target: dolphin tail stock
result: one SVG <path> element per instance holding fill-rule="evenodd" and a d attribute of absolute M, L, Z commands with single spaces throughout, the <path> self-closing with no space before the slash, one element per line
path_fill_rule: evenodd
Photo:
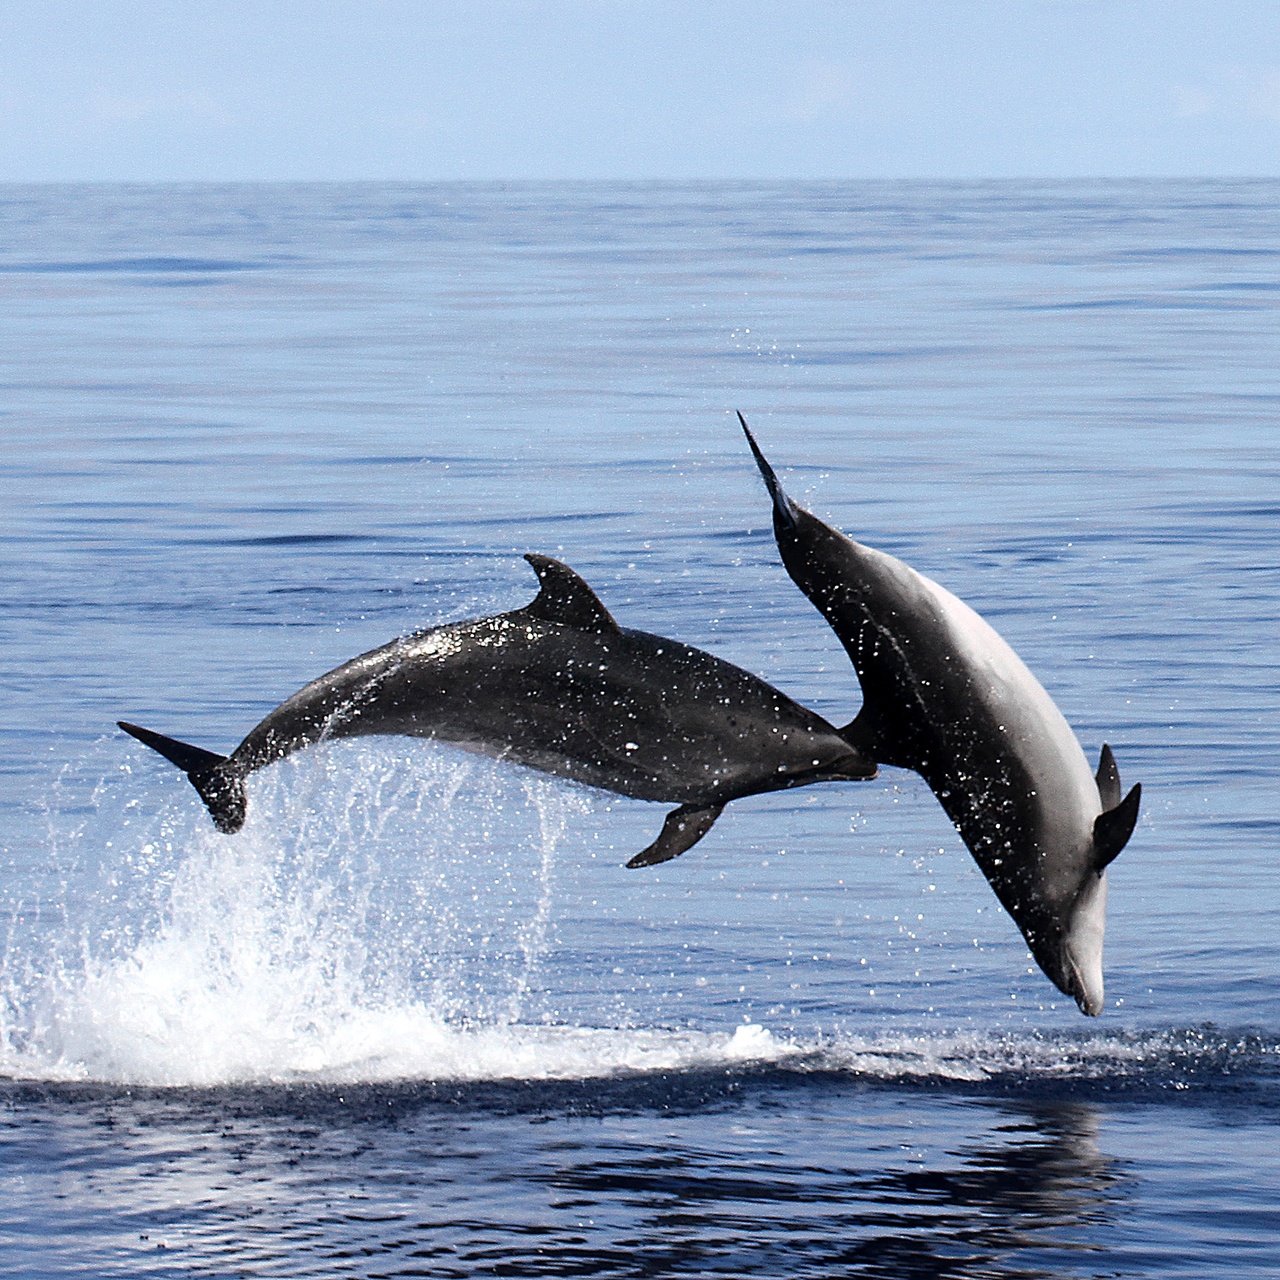
<path fill-rule="evenodd" d="M 652 866 L 671 860 L 694 846 L 711 828 L 723 810 L 723 805 L 707 805 L 685 804 L 668 814 L 658 838 L 649 846 L 631 858 L 625 865 L 630 869 Z"/>
<path fill-rule="evenodd" d="M 127 722 L 119 721 L 118 727 L 166 758 L 185 773 L 207 807 L 218 830 L 226 835 L 240 831 L 245 819 L 246 802 L 243 780 L 239 773 L 228 767 L 229 758 L 180 741 Z"/>

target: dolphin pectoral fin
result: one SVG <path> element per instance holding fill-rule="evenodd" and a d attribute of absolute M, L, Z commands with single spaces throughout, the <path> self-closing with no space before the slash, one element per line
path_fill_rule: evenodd
<path fill-rule="evenodd" d="M 185 773 L 207 807 L 216 827 L 224 834 L 233 834 L 244 825 L 246 804 L 243 780 L 238 771 L 228 768 L 229 758 L 126 722 L 117 722 L 119 727 L 163 756 Z"/>
<path fill-rule="evenodd" d="M 675 858 L 692 847 L 710 830 L 722 811 L 723 805 L 700 806 L 691 804 L 681 806 L 668 814 L 658 838 L 652 844 L 629 860 L 625 866 L 631 869 L 656 865 Z"/>
<path fill-rule="evenodd" d="M 1109 745 L 1104 743 L 1101 750 L 1096 776 L 1098 790 L 1104 812 L 1114 809 L 1120 804 L 1122 794 L 1119 770 Z"/>
<path fill-rule="evenodd" d="M 1094 869 L 1100 873 L 1117 857 L 1129 840 L 1136 824 L 1141 798 L 1141 783 L 1135 785 L 1121 803 L 1099 815 L 1094 824 Z"/>
<path fill-rule="evenodd" d="M 737 415 L 759 470 L 769 492 L 773 503 L 775 521 L 788 531 L 794 529 L 797 523 L 794 505 L 783 489 L 771 466 L 759 448 L 741 412 L 737 411 Z"/>
<path fill-rule="evenodd" d="M 525 558 L 538 575 L 541 587 L 538 596 L 522 611 L 538 620 L 571 627 L 579 630 L 600 633 L 620 632 L 619 626 L 588 584 L 569 567 L 551 557 L 526 553 Z"/>

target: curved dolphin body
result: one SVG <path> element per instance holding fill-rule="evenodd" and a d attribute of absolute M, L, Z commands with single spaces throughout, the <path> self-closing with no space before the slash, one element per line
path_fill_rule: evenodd
<path fill-rule="evenodd" d="M 1092 773 L 1073 732 L 1049 696 L 1005 641 L 975 612 L 945 589 L 889 555 L 856 543 L 790 501 L 739 414 L 755 459 L 772 497 L 774 533 L 784 566 L 795 583 L 825 617 L 850 656 L 863 690 L 863 709 L 843 732 L 858 750 L 880 763 L 916 770 L 926 779 L 1046 975 L 1089 1016 L 1103 1009 L 1102 953 L 1106 902 L 1106 867 L 1126 845 L 1137 820 L 1140 784 L 1122 800 L 1119 774 L 1110 748 L 1104 745 L 1097 774 Z"/>
<path fill-rule="evenodd" d="M 710 654 L 661 637 L 620 627 L 584 580 L 566 566 L 546 556 L 528 555 L 542 588 L 532 603 L 514 612 L 423 630 L 353 659 L 302 688 L 256 726 L 230 756 L 221 756 L 122 721 L 120 727 L 186 771 L 222 833 L 235 833 L 246 819 L 245 777 L 257 770 L 321 740 L 381 733 L 431 738 L 632 797 L 678 803 L 657 840 L 628 863 L 634 867 L 659 863 L 686 851 L 709 830 L 725 804 L 740 797 L 822 781 L 874 778 L 877 770 L 828 723 L 763 681 Z"/>

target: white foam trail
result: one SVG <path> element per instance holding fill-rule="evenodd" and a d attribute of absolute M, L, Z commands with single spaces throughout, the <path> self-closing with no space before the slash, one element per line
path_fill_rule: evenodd
<path fill-rule="evenodd" d="M 931 1080 L 980 1083 L 999 1081 L 1039 1085 L 1072 1082 L 1104 1081 L 1181 1089 L 1198 1080 L 1218 1080 L 1235 1069 L 1250 1072 L 1273 1060 L 1280 1048 L 1273 1039 L 1252 1032 L 1234 1033 L 1207 1026 L 1183 1028 L 1093 1030 L 1072 1034 L 1049 1034 L 1018 1030 L 882 1030 L 873 1035 L 842 1034 L 802 1046 L 797 1069 L 831 1071 L 867 1079 L 904 1082 Z"/>
<path fill-rule="evenodd" d="M 92 1081 L 151 1086 L 199 1086 L 280 1083 L 368 1083 L 403 1081 L 583 1080 L 613 1076 L 623 1072 L 676 1071 L 754 1062 L 777 1062 L 800 1051 L 758 1025 L 740 1025 L 732 1033 L 683 1032 L 506 1025 L 471 1028 L 451 1027 L 420 1006 L 381 1010 L 352 1010 L 335 1023 L 286 1026 L 270 1019 L 255 1020 L 234 1029 L 208 1024 L 209 1038 L 195 1053 L 188 1037 L 195 1021 L 187 1017 L 159 1026 L 152 1013 L 131 1022 L 109 1013 L 73 1040 L 67 1054 L 52 1061 L 39 1055 L 0 1056 L 0 1076 L 48 1081 Z"/>

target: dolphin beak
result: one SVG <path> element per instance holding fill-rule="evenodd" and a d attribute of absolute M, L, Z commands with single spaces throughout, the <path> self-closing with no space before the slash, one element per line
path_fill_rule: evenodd
<path fill-rule="evenodd" d="M 1089 875 L 1074 905 L 1066 934 L 1062 944 L 1062 973 L 1058 984 L 1076 1000 L 1081 1012 L 1089 1016 L 1097 1016 L 1104 1008 L 1104 990 L 1102 961 L 1107 892 L 1106 878 L 1104 873 Z"/>
<path fill-rule="evenodd" d="M 829 768 L 829 776 L 834 780 L 869 780 L 878 777 L 878 766 L 875 761 L 860 753 L 851 753 L 836 761 Z"/>

